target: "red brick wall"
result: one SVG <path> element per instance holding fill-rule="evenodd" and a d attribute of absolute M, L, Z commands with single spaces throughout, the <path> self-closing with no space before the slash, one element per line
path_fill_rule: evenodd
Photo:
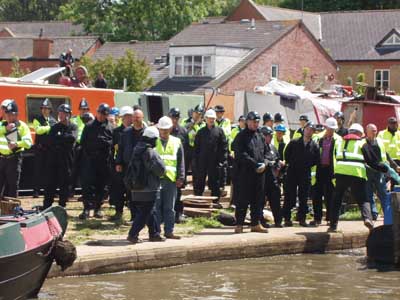
<path fill-rule="evenodd" d="M 21 69 L 25 71 L 27 69 L 30 71 L 34 71 L 43 67 L 55 67 L 59 66 L 58 60 L 52 60 L 54 61 L 48 60 L 29 61 L 27 60 L 20 60 L 19 63 Z M 0 63 L 0 70 L 1 76 L 8 76 L 12 71 L 12 61 L 10 60 L 4 61 L 6 60 L 1 60 Z"/>
<path fill-rule="evenodd" d="M 309 75 L 316 75 L 321 78 L 328 74 L 332 73 L 336 76 L 336 66 L 333 61 L 329 59 L 325 51 L 318 46 L 318 42 L 313 39 L 310 34 L 303 29 L 303 25 L 300 25 L 292 31 L 270 48 L 263 53 L 245 68 L 234 76 L 220 87 L 222 93 L 232 95 L 238 90 L 253 91 L 255 86 L 264 85 L 270 81 L 271 71 L 271 65 L 276 63 L 279 67 L 279 72 L 278 79 L 295 82 L 303 79 L 303 68 L 306 67 L 310 69 Z"/>
<path fill-rule="evenodd" d="M 235 9 L 226 19 L 228 21 L 239 21 L 242 19 L 250 19 L 254 18 L 256 20 L 265 20 L 264 16 L 261 14 L 259 12 L 248 0 L 242 0 L 241 2 Z"/>

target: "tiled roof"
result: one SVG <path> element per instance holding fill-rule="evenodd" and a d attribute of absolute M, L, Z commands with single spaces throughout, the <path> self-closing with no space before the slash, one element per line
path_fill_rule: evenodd
<path fill-rule="evenodd" d="M 230 22 L 214 24 L 193 24 L 178 34 L 170 40 L 171 46 L 205 46 L 209 45 L 237 47 L 251 49 L 248 55 L 230 69 L 220 76 L 216 78 L 168 78 L 168 72 L 165 78 L 149 90 L 154 91 L 177 92 L 201 92 L 206 88 L 213 88 L 218 87 L 234 75 L 252 61 L 265 50 L 271 46 L 296 26 L 299 22 L 291 22 L 281 21 L 277 22 L 257 21 L 255 24 L 255 29 L 251 29 L 249 23 L 234 22 Z"/>
<path fill-rule="evenodd" d="M 43 29 L 43 37 L 57 37 L 77 35 L 84 35 L 85 33 L 82 25 L 75 25 L 71 22 L 67 21 L 50 21 L 46 22 L 34 21 L 32 22 L 0 22 L 0 31 L 6 28 L 13 33 L 15 37 L 38 37 L 40 33 L 41 29 Z"/>
<path fill-rule="evenodd" d="M 302 20 L 307 27 L 316 38 L 318 41 L 321 37 L 321 33 L 320 14 L 316 13 L 307 12 L 303 12 L 298 10 L 294 10 L 276 7 L 263 5 L 255 5 L 259 12 L 264 16 L 266 20 L 270 21 L 289 20 Z"/>
<path fill-rule="evenodd" d="M 74 57 L 79 58 L 91 48 L 96 42 L 99 39 L 95 37 L 64 37 L 52 38 L 53 42 L 53 52 L 49 59 L 58 58 L 62 52 L 65 52 L 68 48 L 72 48 Z M 31 58 L 33 53 L 33 38 L 0 38 L 0 58 L 5 59 L 9 59 L 13 57 L 13 56 L 17 56 L 22 59 Z"/>
<path fill-rule="evenodd" d="M 383 10 L 379 11 L 363 11 L 345 12 L 321 13 L 322 29 L 322 44 L 336 61 L 371 60 L 400 60 L 400 48 L 376 48 L 376 45 L 392 30 L 400 27 L 400 10 Z"/>

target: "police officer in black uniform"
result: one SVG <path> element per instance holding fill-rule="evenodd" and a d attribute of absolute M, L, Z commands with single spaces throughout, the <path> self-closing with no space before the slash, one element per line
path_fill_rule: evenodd
<path fill-rule="evenodd" d="M 35 139 L 34 152 L 34 190 L 33 197 L 36 198 L 39 196 L 40 189 L 43 185 L 43 167 L 46 162 L 48 155 L 49 146 L 48 144 L 49 138 L 48 138 L 51 127 L 57 122 L 51 114 L 52 108 L 50 100 L 47 97 L 42 103 L 40 107 L 41 115 L 34 118 L 33 121 L 33 127 L 36 135 Z"/>
<path fill-rule="evenodd" d="M 171 108 L 168 115 L 171 119 L 173 123 L 172 132 L 171 130 L 171 135 L 176 137 L 180 139 L 183 147 L 184 160 L 186 160 L 185 154 L 188 149 L 189 145 L 188 134 L 187 130 L 183 127 L 179 125 L 180 116 L 180 112 L 179 108 Z M 175 204 L 175 208 L 174 208 L 176 213 L 175 218 L 175 223 L 180 223 L 184 220 L 183 209 L 183 204 L 181 200 L 182 190 L 183 186 L 177 188 L 177 196 Z M 186 183 L 186 178 L 185 181 Z"/>
<path fill-rule="evenodd" d="M 264 136 L 265 141 L 267 150 L 266 155 L 266 160 L 267 164 L 265 176 L 265 194 L 269 202 L 270 207 L 272 211 L 274 218 L 275 227 L 282 227 L 281 205 L 280 200 L 281 195 L 280 184 L 279 186 L 277 175 L 282 167 L 283 167 L 283 163 L 280 158 L 278 151 L 271 142 L 273 135 L 273 131 L 271 127 L 265 126 L 261 128 L 261 132 Z M 263 215 L 260 216 L 263 217 Z"/>
<path fill-rule="evenodd" d="M 284 152 L 285 161 L 288 167 L 287 170 L 286 187 L 283 211 L 283 216 L 285 219 L 285 226 L 289 227 L 293 225 L 291 219 L 291 210 L 296 204 L 297 195 L 299 199 L 298 219 L 301 226 L 305 227 L 309 226 L 306 222 L 306 215 L 308 211 L 307 201 L 311 184 L 311 167 L 318 164 L 320 157 L 319 146 L 311 139 L 315 129 L 315 126 L 310 120 L 304 128 L 303 137 L 290 141 Z"/>
<path fill-rule="evenodd" d="M 267 112 L 265 114 L 264 112 L 263 119 L 263 126 L 267 126 L 271 128 L 273 127 L 273 117 L 271 113 Z"/>
<path fill-rule="evenodd" d="M 105 189 L 110 173 L 110 161 L 112 153 L 113 137 L 113 131 L 111 126 L 108 122 L 107 118 L 111 110 L 108 104 L 103 103 L 98 106 L 95 120 L 89 123 L 84 127 L 81 138 L 81 143 L 83 155 L 82 180 L 82 192 L 84 203 L 84 209 L 79 218 L 84 219 L 89 217 L 90 209 L 94 209 L 94 218 L 102 218 L 101 206 L 104 198 Z"/>
<path fill-rule="evenodd" d="M 343 112 L 339 111 L 335 113 L 333 117 L 337 120 L 338 126 L 338 130 L 337 128 L 336 132 L 339 136 L 343 137 L 348 134 L 348 129 L 344 127 L 344 124 L 345 120 Z"/>
<path fill-rule="evenodd" d="M 235 229 L 235 233 L 242 233 L 248 206 L 250 205 L 251 227 L 251 231 L 265 233 L 269 231 L 261 227 L 260 222 L 260 211 L 262 210 L 265 196 L 264 192 L 266 163 L 266 154 L 267 150 L 263 135 L 259 131 L 259 126 L 260 116 L 256 111 L 250 111 L 246 118 L 246 128 L 241 131 L 236 137 L 232 145 L 235 155 L 235 159 L 238 165 L 238 171 L 242 179 L 238 180 L 239 188 L 239 196 L 236 202 L 235 216 L 237 225 Z"/>
<path fill-rule="evenodd" d="M 52 126 L 48 136 L 49 142 L 49 147 L 48 156 L 46 162 L 46 184 L 44 192 L 44 200 L 43 205 L 45 209 L 51 206 L 53 202 L 57 187 L 59 188 L 59 205 L 65 207 L 69 196 L 69 188 L 71 183 L 71 179 L 73 163 L 73 150 L 76 142 L 78 127 L 70 121 L 71 115 L 71 108 L 69 104 L 63 104 L 58 107 L 58 118 L 59 122 Z"/>

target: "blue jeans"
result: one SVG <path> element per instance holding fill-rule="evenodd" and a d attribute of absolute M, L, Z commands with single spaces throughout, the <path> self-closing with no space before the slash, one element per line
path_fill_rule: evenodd
<path fill-rule="evenodd" d="M 176 182 L 173 182 L 168 179 L 161 179 L 161 188 L 160 195 L 156 201 L 156 210 L 158 219 L 162 224 L 164 221 L 164 234 L 172 234 L 174 229 L 175 219 L 175 212 L 174 208 L 177 195 L 177 191 Z"/>
<path fill-rule="evenodd" d="M 367 185 L 367 197 L 370 203 L 371 207 L 371 211 L 373 216 L 377 216 L 378 212 L 374 198 L 374 192 L 376 192 L 377 196 L 380 201 L 382 209 L 383 212 L 386 205 L 387 194 L 385 177 L 383 173 L 372 170 L 368 168 L 367 171 L 367 178 L 368 176 Z"/>

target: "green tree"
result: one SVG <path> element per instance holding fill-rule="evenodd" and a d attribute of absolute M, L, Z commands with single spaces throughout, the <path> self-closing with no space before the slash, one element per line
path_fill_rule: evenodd
<path fill-rule="evenodd" d="M 59 13 L 60 6 L 66 4 L 70 0 L 0 0 L 0 21 L 32 21 L 37 20 L 41 21 L 54 20 Z"/>
<path fill-rule="evenodd" d="M 12 59 L 12 64 L 11 73 L 7 76 L 18 78 L 30 73 L 30 70 L 28 69 L 23 70 L 20 66 L 19 61 L 20 60 L 18 56 L 13 56 Z"/>
<path fill-rule="evenodd" d="M 80 64 L 86 67 L 92 80 L 96 77 L 99 72 L 103 73 L 107 81 L 109 88 L 120 89 L 123 87 L 124 78 L 127 80 L 127 91 L 141 91 L 149 87 L 153 84 L 152 80 L 149 76 L 150 71 L 150 67 L 144 60 L 138 59 L 134 52 L 128 50 L 123 57 L 116 60 L 111 57 L 110 55 L 103 59 L 95 61 L 85 55 L 80 61 Z"/>

